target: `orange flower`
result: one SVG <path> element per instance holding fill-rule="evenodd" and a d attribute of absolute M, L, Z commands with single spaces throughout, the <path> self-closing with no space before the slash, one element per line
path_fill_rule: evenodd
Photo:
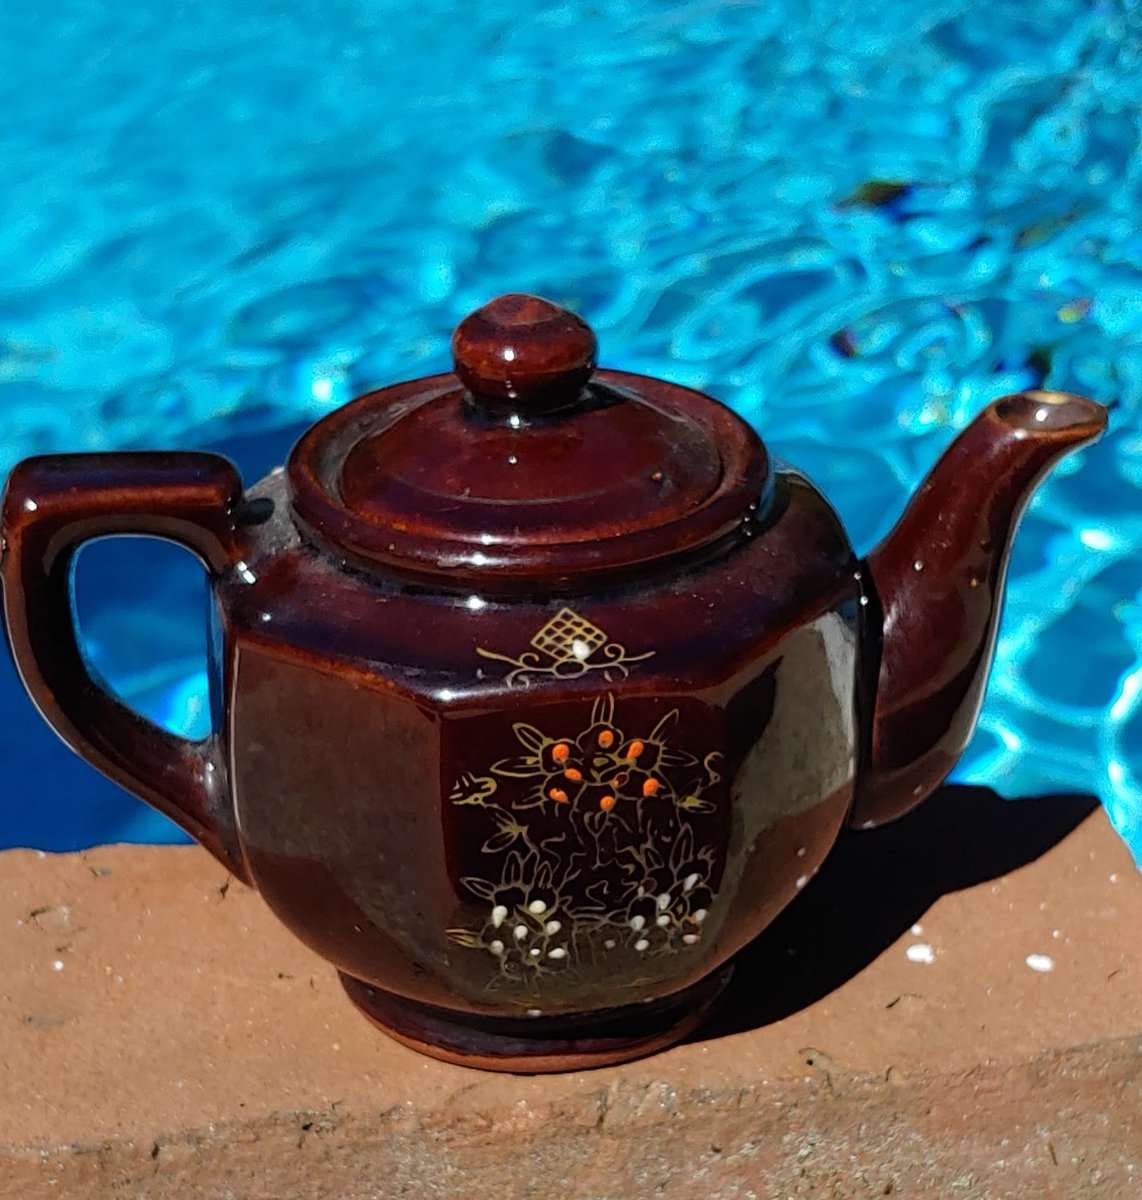
<path fill-rule="evenodd" d="M 557 788 L 551 788 L 548 793 L 549 797 L 559 803 L 566 803 L 569 799 L 568 794 L 563 789 Z"/>
<path fill-rule="evenodd" d="M 565 743 L 557 743 L 552 750 L 552 756 L 557 763 L 563 763 L 568 760 L 570 753 L 570 747 Z"/>
<path fill-rule="evenodd" d="M 574 782 L 581 782 L 583 778 L 582 772 L 576 768 L 569 768 L 564 771 L 565 777 Z"/>
<path fill-rule="evenodd" d="M 605 729 L 598 734 L 598 745 L 604 749 L 609 749 L 613 744 L 615 739 L 613 731 Z"/>
<path fill-rule="evenodd" d="M 610 794 L 606 794 L 599 801 L 600 808 L 604 811 L 610 811 L 616 805 L 616 799 L 614 795 Z"/>
<path fill-rule="evenodd" d="M 654 778 L 649 778 L 644 781 L 642 788 L 642 793 L 644 797 L 651 797 L 657 794 L 660 789 L 660 784 L 658 780 Z"/>
<path fill-rule="evenodd" d="M 645 748 L 643 741 L 636 740 L 630 743 L 626 753 L 626 758 L 633 760 L 638 758 L 643 752 Z"/>

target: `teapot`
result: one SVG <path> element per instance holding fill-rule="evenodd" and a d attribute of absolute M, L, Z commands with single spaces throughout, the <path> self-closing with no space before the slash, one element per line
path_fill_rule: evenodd
<path fill-rule="evenodd" d="M 802 473 L 770 456 L 755 431 L 727 407 L 685 386 L 596 366 L 596 336 L 579 316 L 535 296 L 505 295 L 466 317 L 452 336 L 455 370 L 368 393 L 316 422 L 281 467 L 247 491 L 228 460 L 206 453 L 95 453 L 31 458 L 14 468 L 3 499 L 3 605 L 11 650 L 28 693 L 63 740 L 105 774 L 169 817 L 261 896 L 292 932 L 337 970 L 356 1008 L 393 1038 L 437 1058 L 483 1068 L 539 1073 L 620 1062 L 677 1042 L 709 1013 L 732 970 L 732 960 L 811 880 L 843 827 L 871 828 L 913 808 L 944 780 L 973 733 L 993 650 L 1011 539 L 1028 498 L 1054 462 L 1104 431 L 1106 408 L 1074 394 L 1029 390 L 991 402 L 950 445 L 883 543 L 858 559 L 833 509 Z M 93 537 L 155 535 L 191 549 L 208 572 L 214 597 L 211 667 L 214 733 L 194 742 L 161 730 L 115 699 L 86 666 L 74 625 L 69 579 L 76 552 Z"/>

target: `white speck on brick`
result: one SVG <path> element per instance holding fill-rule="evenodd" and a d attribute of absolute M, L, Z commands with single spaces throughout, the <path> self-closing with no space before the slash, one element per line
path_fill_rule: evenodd
<path fill-rule="evenodd" d="M 796 881 L 796 886 L 799 890 L 806 886 L 810 879 L 810 875 L 801 875 Z"/>
<path fill-rule="evenodd" d="M 798 857 L 805 857 L 807 851 L 807 847 L 799 847 L 796 853 Z"/>
<path fill-rule="evenodd" d="M 61 960 L 56 959 L 52 964 L 52 969 L 56 971 L 61 971 L 64 969 L 65 963 Z"/>
<path fill-rule="evenodd" d="M 527 1009 L 527 1015 L 532 1018 L 536 1018 L 541 1016 L 541 1010 L 535 1008 Z"/>
<path fill-rule="evenodd" d="M 1041 973 L 1047 973 L 1054 969 L 1054 960 L 1049 956 L 1035 953 L 1027 956 L 1025 960 L 1026 965 L 1032 970 Z"/>
<path fill-rule="evenodd" d="M 909 946 L 906 951 L 906 957 L 911 962 L 930 965 L 935 961 L 935 954 L 931 945 L 926 943 L 919 943 L 914 945 Z"/>
<path fill-rule="evenodd" d="M 915 936 L 920 936 L 923 932 L 923 926 L 917 922 L 911 928 L 911 934 Z"/>

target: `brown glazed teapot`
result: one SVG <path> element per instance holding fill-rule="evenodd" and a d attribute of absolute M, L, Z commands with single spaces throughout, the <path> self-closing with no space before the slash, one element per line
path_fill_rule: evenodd
<path fill-rule="evenodd" d="M 176 822 L 260 894 L 297 937 L 336 967 L 353 1002 L 384 1031 L 423 1052 L 472 1066 L 536 1072 L 619 1062 L 674 1042 L 699 1022 L 727 980 L 732 959 L 810 880 L 844 825 L 872 826 L 903 813 L 940 785 L 971 736 L 992 652 L 1011 537 L 1030 492 L 1057 458 L 1101 434 L 1107 412 L 1087 398 L 1039 390 L 1008 396 L 988 406 L 948 449 L 887 539 L 865 560 L 857 559 L 831 506 L 799 472 L 770 458 L 754 431 L 723 405 L 682 386 L 596 367 L 596 337 L 577 316 L 533 296 L 506 295 L 467 317 L 453 335 L 455 371 L 372 392 L 324 418 L 301 439 L 287 465 L 247 492 L 227 460 L 198 452 L 46 456 L 19 464 L 8 483 L 3 513 L 6 630 L 24 682 L 45 717 L 75 751 Z M 210 574 L 218 612 L 213 661 L 215 733 L 198 743 L 163 732 L 115 700 L 87 670 L 75 634 L 68 579 L 77 549 L 94 537 L 134 533 L 166 537 L 194 551 Z"/>

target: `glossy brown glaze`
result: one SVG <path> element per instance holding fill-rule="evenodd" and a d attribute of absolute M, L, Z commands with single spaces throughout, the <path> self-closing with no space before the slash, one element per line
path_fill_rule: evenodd
<path fill-rule="evenodd" d="M 301 440 L 288 465 L 243 495 L 226 461 L 201 454 L 80 456 L 29 461 L 15 471 L 5 499 L 3 572 L 8 635 L 27 688 L 60 735 L 106 773 L 173 818 L 259 891 L 286 925 L 341 973 L 350 996 L 370 1019 L 409 1045 L 470 1065 L 541 1071 L 621 1061 L 681 1037 L 717 995 L 731 959 L 809 883 L 847 818 L 874 823 L 907 808 L 943 778 L 974 724 L 994 632 L 1008 541 L 1028 493 L 1058 454 L 1097 435 L 1105 415 L 1091 402 L 1033 392 L 995 404 L 953 446 L 868 568 L 858 563 L 832 509 L 800 474 L 769 462 L 757 436 L 726 408 L 683 387 L 594 368 L 594 337 L 580 319 L 533 297 L 510 296 L 472 315 L 456 332 L 457 371 L 370 394 L 326 418 Z M 207 566 L 221 619 L 214 672 L 222 705 L 212 737 L 195 744 L 165 734 L 113 700 L 83 666 L 68 596 L 72 560 L 85 540 L 114 533 L 150 533 L 187 545 Z"/>
<path fill-rule="evenodd" d="M 524 594 L 537 588 L 570 592 L 602 588 L 653 571 L 675 569 L 722 546 L 745 524 L 764 522 L 769 494 L 766 454 L 758 438 L 731 411 L 686 388 L 621 372 L 597 371 L 576 404 L 551 415 L 489 417 L 448 373 L 368 394 L 327 417 L 302 438 L 287 464 L 294 512 L 310 538 L 370 570 L 382 569 L 435 588 L 465 586 L 496 594 Z"/>
<path fill-rule="evenodd" d="M 350 999 L 367 1018 L 390 1037 L 419 1052 L 444 1061 L 475 1068 L 532 1074 L 552 1073 L 617 1064 L 647 1055 L 676 1043 L 700 1025 L 714 1007 L 732 976 L 733 967 L 727 967 L 685 990 L 658 1001 L 617 1010 L 594 1013 L 585 1018 L 544 1021 L 540 1019 L 457 1021 L 455 1014 L 407 1002 L 344 975 L 341 980 Z"/>
<path fill-rule="evenodd" d="M 269 904 L 300 937 L 346 974 L 384 992 L 452 1013 L 458 1023 L 474 1016 L 577 1016 L 669 995 L 717 970 L 802 887 L 828 851 L 851 802 L 856 752 L 856 563 L 833 513 L 798 475 L 783 471 L 776 482 L 782 513 L 771 529 L 696 569 L 646 586 L 574 599 L 508 599 L 416 591 L 394 580 L 348 577 L 292 531 L 280 480 L 257 491 L 276 508 L 263 532 L 268 554 L 251 556 L 252 583 L 228 580 L 221 598 L 231 617 L 233 782 L 238 823 L 249 872 Z M 582 657 L 563 653 L 558 630 L 574 619 L 570 637 L 586 639 Z M 814 548 L 802 559 L 784 549 L 795 544 Z"/>
<path fill-rule="evenodd" d="M 1107 409 L 1085 398 L 1064 393 L 1033 391 L 1005 397 L 988 406 L 943 455 L 888 538 L 869 556 L 874 643 L 879 643 L 879 670 L 868 763 L 862 772 L 852 820 L 858 826 L 878 824 L 904 813 L 929 795 L 947 776 L 970 739 L 978 716 L 993 653 L 1011 542 L 1024 509 L 1036 487 L 1059 457 L 1098 438 L 1106 427 Z"/>
<path fill-rule="evenodd" d="M 532 415 L 573 405 L 596 365 L 597 343 L 594 333 L 579 316 L 538 297 L 521 294 L 501 296 L 468 316 L 455 330 L 452 341 L 455 374 L 478 406 L 493 415 L 520 413 Z"/>
<path fill-rule="evenodd" d="M 168 734 L 113 698 L 90 674 L 76 640 L 71 604 L 71 574 L 76 552 L 91 539 L 118 533 L 140 533 L 170 539 L 195 553 L 215 581 L 241 559 L 246 541 L 235 516 L 243 491 L 233 464 L 214 455 L 135 453 L 45 457 L 25 461 L 10 475 L 3 503 L 3 572 L 5 621 L 10 646 L 24 685 L 47 721 L 74 751 L 176 822 L 243 879 L 244 871 L 236 842 L 224 759 L 217 737 L 194 743 Z"/>

